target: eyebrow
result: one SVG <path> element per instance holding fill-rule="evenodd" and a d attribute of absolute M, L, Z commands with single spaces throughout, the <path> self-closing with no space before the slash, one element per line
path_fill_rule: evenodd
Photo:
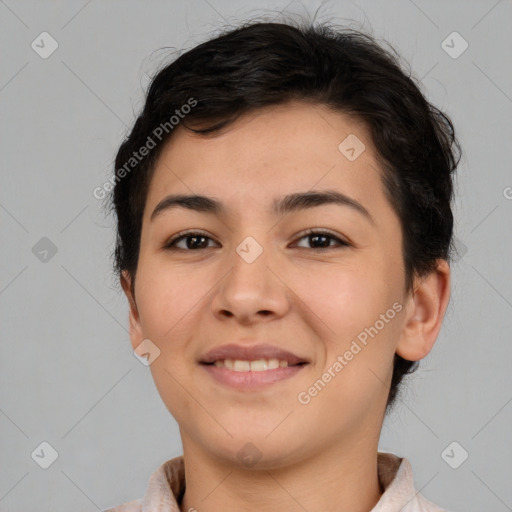
<path fill-rule="evenodd" d="M 312 191 L 297 193 L 293 193 L 280 198 L 276 198 L 272 203 L 271 213 L 276 216 L 311 208 L 329 204 L 335 204 L 352 208 L 364 216 L 373 224 L 375 224 L 374 220 L 367 209 L 360 203 L 346 195 L 334 190 L 326 190 L 324 191 Z M 150 217 L 151 221 L 164 212 L 177 208 L 186 208 L 197 212 L 218 215 L 225 213 L 225 209 L 222 203 L 216 199 L 211 197 L 200 195 L 181 195 L 179 194 L 167 196 L 157 204 Z"/>

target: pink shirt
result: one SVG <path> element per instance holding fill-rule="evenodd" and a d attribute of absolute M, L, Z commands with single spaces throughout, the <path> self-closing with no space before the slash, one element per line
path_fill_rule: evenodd
<path fill-rule="evenodd" d="M 447 512 L 422 496 L 419 492 L 415 490 L 411 465 L 406 458 L 400 458 L 392 453 L 378 452 L 378 476 L 384 492 L 376 505 L 370 512 Z M 128 502 L 102 512 L 180 512 L 179 503 L 185 490 L 184 456 L 179 456 L 164 463 L 151 475 L 144 498 Z"/>

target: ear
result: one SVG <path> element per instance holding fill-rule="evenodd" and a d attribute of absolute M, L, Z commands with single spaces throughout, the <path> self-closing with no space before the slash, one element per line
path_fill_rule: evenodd
<path fill-rule="evenodd" d="M 437 269 L 421 279 L 415 284 L 407 302 L 405 324 L 395 352 L 406 360 L 417 361 L 427 356 L 433 347 L 438 336 L 450 296 L 450 267 L 446 260 L 438 260 Z"/>
<path fill-rule="evenodd" d="M 130 308 L 129 316 L 130 332 L 131 343 L 134 350 L 140 345 L 144 339 L 138 311 L 134 297 L 131 290 L 131 277 L 127 271 L 123 269 L 120 280 L 123 290 L 128 300 Z"/>

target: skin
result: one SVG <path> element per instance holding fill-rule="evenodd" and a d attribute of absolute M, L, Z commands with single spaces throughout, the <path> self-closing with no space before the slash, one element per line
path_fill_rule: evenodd
<path fill-rule="evenodd" d="M 130 334 L 134 350 L 147 337 L 161 350 L 150 369 L 161 398 L 178 423 L 182 439 L 187 486 L 180 510 L 187 511 L 192 507 L 201 512 L 298 510 L 367 512 L 373 508 L 382 494 L 377 474 L 377 450 L 396 353 L 409 360 L 420 360 L 430 352 L 438 335 L 450 295 L 450 270 L 446 261 L 439 260 L 437 270 L 415 283 L 413 291 L 406 293 L 400 220 L 385 195 L 380 170 L 368 131 L 363 123 L 325 106 L 302 102 L 292 102 L 245 115 L 221 133 L 211 137 L 198 136 L 178 127 L 158 160 L 149 189 L 144 213 L 134 298 L 130 291 L 130 276 L 124 271 L 121 282 L 130 304 Z M 214 347 L 248 338 L 277 345 L 311 361 L 298 375 L 256 392 L 241 392 L 218 383 L 198 364 L 199 357 Z M 364 205 L 374 222 L 352 208 L 331 203 L 275 217 L 269 212 L 272 199 L 291 193 L 325 189 L 340 191 Z M 396 301 L 403 307 L 306 406 L 298 401 L 298 393 L 308 390 L 366 328 L 373 325 Z M 149 221 L 155 206 L 170 193 L 202 194 L 217 198 L 226 206 L 225 214 L 214 215 L 181 208 L 169 210 Z M 179 231 L 200 229 L 210 238 L 197 240 L 202 249 L 187 249 L 187 239 L 177 243 L 182 252 L 162 248 Z M 352 132 L 365 144 L 366 150 L 352 163 L 338 149 L 338 145 Z M 263 248 L 263 254 L 249 264 L 234 250 L 249 235 Z M 335 239 L 316 241 L 301 233 L 308 228 L 327 229 L 350 246 L 339 245 Z M 262 458 L 250 468 L 236 455 L 250 441 Z"/>

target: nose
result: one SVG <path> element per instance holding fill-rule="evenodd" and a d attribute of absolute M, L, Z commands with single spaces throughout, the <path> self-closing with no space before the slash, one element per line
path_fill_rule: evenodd
<path fill-rule="evenodd" d="M 269 257 L 270 249 L 264 249 L 253 261 L 250 252 L 255 248 L 249 244 L 245 246 L 241 243 L 231 260 L 232 266 L 220 283 L 215 293 L 212 303 L 213 314 L 219 319 L 224 320 L 232 318 L 245 325 L 264 320 L 269 321 L 284 316 L 289 309 L 290 299 L 290 292 L 279 274 L 278 261 Z M 249 251 L 243 251 L 249 247 Z"/>

